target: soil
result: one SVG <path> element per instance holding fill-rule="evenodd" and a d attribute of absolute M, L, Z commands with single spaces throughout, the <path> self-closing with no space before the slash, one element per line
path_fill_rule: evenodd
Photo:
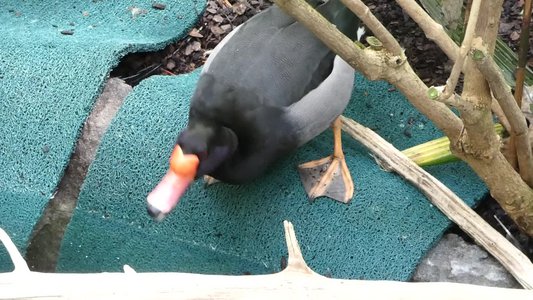
<path fill-rule="evenodd" d="M 158 52 L 128 54 L 113 71 L 111 75 L 122 78 L 129 84 L 133 86 L 151 75 L 175 75 L 190 72 L 203 65 L 210 51 L 233 29 L 261 11 L 272 5 L 270 0 L 209 0 L 205 13 L 186 38 L 170 45 Z M 429 85 L 443 85 L 449 75 L 452 65 L 444 53 L 432 42 L 427 39 L 421 30 L 403 11 L 393 0 L 368 0 L 364 2 L 377 17 L 398 40 L 404 49 L 411 65 L 423 81 Z M 533 239 L 522 233 L 518 229 L 493 198 L 488 194 L 476 210 L 486 221 L 505 236 L 533 260 Z M 524 0 L 505 0 L 501 20 L 499 35 L 513 50 L 517 52 L 521 23 L 521 12 Z M 453 226 L 448 230 L 469 239 L 458 227 Z M 528 64 L 533 67 L 533 47 L 530 47 Z M 533 39 L 533 30 L 531 30 L 530 39 L 530 46 Z"/>

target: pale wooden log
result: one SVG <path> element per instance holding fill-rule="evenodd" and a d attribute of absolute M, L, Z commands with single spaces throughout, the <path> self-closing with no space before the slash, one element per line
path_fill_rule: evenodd
<path fill-rule="evenodd" d="M 29 268 L 25 260 L 16 247 L 16 246 L 9 237 L 7 233 L 0 227 L 0 240 L 6 249 L 10 257 L 14 267 L 14 272 L 30 272 Z M 1 283 L 0 286 L 1 288 Z"/>
<path fill-rule="evenodd" d="M 370 150 L 379 160 L 385 169 L 394 171 L 421 190 L 435 206 L 439 208 L 444 214 L 496 258 L 517 280 L 525 289 L 533 289 L 533 265 L 527 257 L 487 223 L 468 206 L 452 191 L 430 174 L 417 165 L 392 145 L 371 130 L 348 118 L 342 116 L 343 130 Z"/>
<path fill-rule="evenodd" d="M 314 273 L 306 264 L 301 253 L 292 224 L 285 220 L 285 233 L 289 255 L 288 267 L 283 271 L 272 275 L 237 276 L 207 275 L 180 273 L 135 273 L 130 267 L 126 267 L 127 273 L 74 274 L 44 273 L 26 271 L 0 274 L 0 299 L 213 299 L 352 299 L 356 298 L 371 299 L 391 299 L 433 300 L 448 299 L 469 300 L 476 299 L 493 300 L 509 299 L 518 300 L 532 299 L 533 291 L 489 287 L 452 283 L 412 283 L 389 281 L 373 281 L 330 279 Z"/>

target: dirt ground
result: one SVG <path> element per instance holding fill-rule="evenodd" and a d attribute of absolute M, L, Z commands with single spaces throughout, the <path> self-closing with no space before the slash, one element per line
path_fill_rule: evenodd
<path fill-rule="evenodd" d="M 268 0 L 209 0 L 206 10 L 202 18 L 186 38 L 173 44 L 158 52 L 144 53 L 137 53 L 126 56 L 110 75 L 122 78 L 129 84 L 134 86 L 144 79 L 152 75 L 173 75 L 191 72 L 202 65 L 211 50 L 233 29 L 273 3 Z M 421 30 L 403 11 L 393 0 L 368 0 L 364 2 L 377 17 L 398 40 L 405 49 L 409 62 L 425 83 L 429 85 L 443 85 L 448 77 L 452 65 L 444 53 L 432 42 L 427 39 Z M 533 239 L 521 233 L 500 207 L 488 194 L 486 198 L 477 208 L 477 212 L 533 260 Z M 524 0 L 505 0 L 500 26 L 500 37 L 515 51 L 517 50 L 521 23 L 521 12 Z M 533 47 L 530 47 L 528 64 L 533 67 Z M 456 227 L 452 227 L 449 231 L 457 233 L 468 239 L 462 231 Z M 533 29 L 530 38 L 530 46 L 533 40 Z"/>

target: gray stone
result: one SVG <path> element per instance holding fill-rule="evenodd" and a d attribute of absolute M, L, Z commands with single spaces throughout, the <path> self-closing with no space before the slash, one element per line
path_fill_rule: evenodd
<path fill-rule="evenodd" d="M 415 271 L 412 280 L 419 282 L 454 282 L 496 287 L 521 288 L 518 282 L 507 271 L 500 263 L 484 250 L 476 245 L 465 242 L 462 238 L 455 234 L 447 234 L 428 254 L 423 260 Z"/>
<path fill-rule="evenodd" d="M 92 111 L 85 123 L 68 166 L 55 194 L 46 207 L 41 218 L 34 228 L 26 253 L 26 259 L 30 268 L 37 271 L 46 272 L 54 272 L 56 266 L 62 240 L 66 227 L 70 221 L 82 185 L 90 165 L 94 159 L 101 140 L 109 125 L 121 106 L 124 99 L 133 88 L 117 78 L 110 78 L 107 82 L 102 93 L 95 103 Z"/>

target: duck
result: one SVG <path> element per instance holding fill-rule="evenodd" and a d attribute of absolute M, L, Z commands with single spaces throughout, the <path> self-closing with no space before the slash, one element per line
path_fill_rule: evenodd
<path fill-rule="evenodd" d="M 277 5 L 273 5 L 232 30 L 214 49 L 203 66 L 190 103 L 188 124 L 178 137 L 169 161 L 169 169 L 152 191 L 147 195 L 147 212 L 156 220 L 163 220 L 175 207 L 192 182 L 203 177 L 230 184 L 245 184 L 261 176 L 277 161 L 304 145 L 329 128 L 333 129 L 333 153 L 327 157 L 298 165 L 298 171 L 309 200 L 324 196 L 347 204 L 353 196 L 354 185 L 343 154 L 341 138 L 341 122 L 339 118 L 350 100 L 354 84 L 355 71 L 351 66 L 333 52 L 311 32 L 307 28 L 285 13 Z M 309 4 L 353 41 L 357 36 L 360 22 L 339 0 L 320 1 L 308 0 Z"/>

